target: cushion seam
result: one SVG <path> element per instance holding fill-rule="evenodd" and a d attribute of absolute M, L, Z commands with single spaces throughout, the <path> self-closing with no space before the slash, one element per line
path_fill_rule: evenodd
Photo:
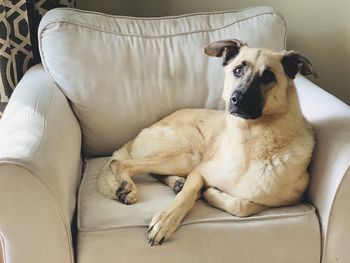
<path fill-rule="evenodd" d="M 206 219 L 199 219 L 179 224 L 181 226 L 197 224 L 213 223 L 232 222 L 241 222 L 254 221 L 259 222 L 257 221 L 271 220 L 283 218 L 291 218 L 304 216 L 313 214 L 315 213 L 315 209 L 311 204 L 303 203 L 311 209 L 303 212 L 297 212 L 288 214 L 274 215 L 269 215 L 257 217 L 237 218 L 231 217 L 233 218 L 228 218 Z M 83 227 L 79 224 L 78 225 L 79 232 L 101 232 L 120 229 L 131 228 L 143 228 L 149 226 L 146 224 L 139 224 L 111 227 L 103 229 L 98 229 L 94 227 L 93 228 Z M 79 219 L 80 221 L 80 214 L 78 214 Z"/>
<path fill-rule="evenodd" d="M 285 20 L 279 15 L 271 11 L 272 12 L 267 12 L 258 14 L 245 18 L 240 19 L 233 22 L 229 24 L 219 27 L 211 29 L 204 29 L 178 33 L 174 34 L 151 35 L 134 34 L 126 33 L 121 33 L 92 26 L 88 26 L 81 23 L 76 22 L 66 21 L 62 19 L 58 19 L 50 22 L 43 27 L 40 31 L 40 35 L 39 38 L 41 41 L 42 37 L 42 32 L 43 32 L 51 25 L 57 23 L 62 23 L 69 24 L 86 28 L 105 33 L 114 34 L 114 35 L 123 36 L 135 37 L 146 38 L 155 38 L 153 39 L 181 36 L 199 33 L 212 32 L 226 28 L 247 20 L 253 19 L 257 17 L 268 15 L 276 16 L 276 17 L 280 18 L 283 23 L 284 27 L 284 35 L 286 35 L 286 29 L 287 31 Z"/>
<path fill-rule="evenodd" d="M 57 9 L 64 10 L 68 10 L 77 12 L 85 14 L 91 14 L 100 16 L 108 18 L 113 18 L 117 19 L 120 18 L 132 20 L 143 20 L 147 21 L 166 20 L 181 18 L 183 18 L 191 16 L 198 16 L 214 14 L 219 14 L 236 13 L 243 12 L 255 9 L 266 8 L 270 9 L 272 13 L 273 12 L 276 12 L 274 13 L 278 14 L 272 7 L 266 6 L 258 6 L 254 7 L 250 7 L 234 10 L 212 11 L 202 12 L 197 12 L 179 15 L 160 16 L 158 17 L 144 17 L 130 16 L 116 15 L 108 14 L 100 12 L 70 8 L 65 7 L 55 8 L 56 11 Z"/>

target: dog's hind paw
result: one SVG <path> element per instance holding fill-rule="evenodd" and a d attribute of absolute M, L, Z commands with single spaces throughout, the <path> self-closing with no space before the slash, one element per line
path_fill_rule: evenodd
<path fill-rule="evenodd" d="M 128 205 L 132 204 L 136 202 L 138 198 L 138 192 L 135 184 L 130 180 L 131 181 L 123 181 L 119 187 L 116 191 L 116 199 L 120 202 L 125 204 Z"/>
<path fill-rule="evenodd" d="M 183 187 L 185 182 L 185 178 L 181 178 L 181 179 L 176 180 L 173 187 L 173 192 L 174 190 L 175 194 L 177 194 L 181 191 Z"/>
<path fill-rule="evenodd" d="M 116 189 L 120 186 L 122 182 L 117 180 L 113 173 L 108 169 L 108 168 L 104 167 L 99 171 L 99 174 L 97 180 L 97 188 L 98 192 L 102 194 L 104 197 L 115 200 L 116 199 L 115 190 Z"/>

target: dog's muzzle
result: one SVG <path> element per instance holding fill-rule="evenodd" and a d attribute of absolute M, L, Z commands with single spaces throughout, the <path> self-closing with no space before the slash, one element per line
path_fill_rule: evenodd
<path fill-rule="evenodd" d="M 229 106 L 229 113 L 235 116 L 240 117 L 246 119 L 256 119 L 262 116 L 262 97 L 260 93 L 259 92 L 249 91 L 245 92 L 239 91 L 234 91 L 230 99 Z"/>

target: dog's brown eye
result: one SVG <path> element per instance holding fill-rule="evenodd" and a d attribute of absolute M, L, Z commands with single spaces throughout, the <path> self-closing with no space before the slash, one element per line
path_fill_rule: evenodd
<path fill-rule="evenodd" d="M 268 69 L 264 71 L 261 77 L 262 82 L 266 84 L 270 83 L 276 80 L 275 76 L 273 72 L 270 70 Z"/>
<path fill-rule="evenodd" d="M 243 67 L 244 66 L 240 65 L 236 67 L 233 72 L 236 77 L 238 78 L 242 76 L 243 74 Z"/>

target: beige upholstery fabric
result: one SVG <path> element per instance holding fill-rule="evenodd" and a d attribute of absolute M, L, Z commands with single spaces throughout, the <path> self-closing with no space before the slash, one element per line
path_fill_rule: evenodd
<path fill-rule="evenodd" d="M 60 263 L 73 261 L 72 241 L 70 227 L 75 208 L 77 188 L 80 182 L 81 171 L 80 166 L 81 131 L 78 123 L 65 97 L 48 76 L 40 64 L 31 68 L 22 79 L 15 90 L 0 122 L 0 238 L 4 240 L 5 263 L 32 263 L 45 262 Z"/>
<path fill-rule="evenodd" d="M 317 208 L 324 238 L 323 243 L 324 254 L 323 257 L 323 262 L 350 262 L 350 252 L 345 248 L 350 242 L 350 228 L 347 220 L 350 216 L 349 202 L 350 192 L 350 107 L 321 89 L 304 78 L 298 77 L 296 81 L 297 86 L 302 108 L 305 115 L 312 124 L 316 135 L 316 145 L 311 166 L 311 181 L 308 193 L 310 200 Z"/>
<path fill-rule="evenodd" d="M 101 158 L 88 160 L 85 173 L 80 189 L 78 217 L 79 226 L 78 262 L 84 263 L 101 262 L 183 262 L 260 262 L 279 262 L 308 263 L 319 262 L 320 256 L 320 236 L 318 220 L 313 207 L 307 204 L 302 204 L 290 207 L 267 210 L 257 215 L 246 218 L 237 218 L 217 209 L 211 207 L 201 199 L 186 218 L 172 238 L 161 247 L 150 247 L 146 238 L 147 227 L 153 215 L 166 207 L 175 195 L 172 190 L 149 175 L 134 177 L 141 197 L 137 203 L 129 206 L 102 197 L 96 190 L 96 175 L 99 169 L 107 159 Z"/>
<path fill-rule="evenodd" d="M 252 46 L 257 46 L 280 50 L 285 47 L 286 28 L 283 20 L 272 8 L 261 7 L 237 11 L 222 12 L 162 18 L 138 18 L 118 17 L 69 9 L 56 9 L 49 12 L 42 20 L 39 30 L 40 50 L 44 67 L 71 101 L 73 108 L 81 123 L 83 134 L 83 151 L 87 156 L 108 154 L 134 136 L 142 129 L 179 108 L 192 107 L 218 108 L 220 103 L 223 78 L 223 72 L 221 68 L 221 59 L 209 58 L 203 52 L 204 46 L 215 40 L 231 38 L 238 38 Z"/>
<path fill-rule="evenodd" d="M 5 263 L 34 262 L 73 262 L 70 223 L 76 203 L 76 192 L 80 177 L 81 130 L 78 122 L 62 92 L 69 98 L 84 133 L 84 155 L 98 155 L 108 153 L 145 126 L 179 107 L 201 107 L 216 108 L 219 104 L 222 81 L 221 60 L 213 58 L 209 59 L 202 54 L 202 47 L 209 42 L 221 38 L 237 37 L 246 40 L 249 44 L 282 49 L 285 43 L 285 26 L 283 20 L 270 8 L 256 8 L 242 11 L 155 19 L 122 18 L 80 11 L 58 9 L 44 17 L 40 32 L 41 49 L 46 69 L 54 79 L 55 84 L 39 64 L 28 71 L 16 89 L 0 123 L 0 238 L 3 242 Z M 350 262 L 350 254 L 347 248 L 350 241 L 349 213 L 350 183 L 350 120 L 350 108 L 305 79 L 298 76 L 296 81 L 303 111 L 315 129 L 317 143 L 311 167 L 311 183 L 308 196 L 313 206 L 302 204 L 292 207 L 269 210 L 245 219 L 238 219 L 199 201 L 172 238 L 161 247 L 150 247 L 146 240 L 146 227 L 154 214 L 166 206 L 174 196 L 171 190 L 146 175 L 135 180 L 142 194 L 139 203 L 128 207 L 101 197 L 96 191 L 96 174 L 104 159 L 89 160 L 79 199 L 79 237 L 77 251 L 78 262 L 229 262 L 252 263 L 292 262 L 311 263 L 320 261 L 322 248 L 322 263 Z M 318 218 L 313 207 L 317 208 Z"/>

